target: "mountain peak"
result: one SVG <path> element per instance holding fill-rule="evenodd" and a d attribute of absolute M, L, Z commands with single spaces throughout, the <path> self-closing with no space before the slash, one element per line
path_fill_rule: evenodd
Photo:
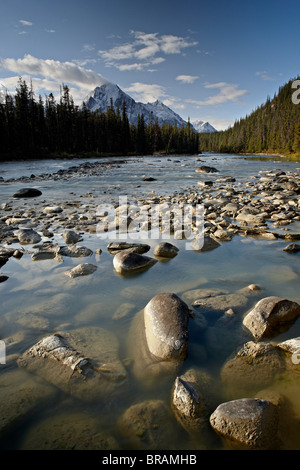
<path fill-rule="evenodd" d="M 205 121 L 198 119 L 194 120 L 191 123 L 196 131 L 200 133 L 210 133 L 217 132 L 217 130 L 207 121 Z"/>
<path fill-rule="evenodd" d="M 176 125 L 180 127 L 188 125 L 180 116 L 167 106 L 158 100 L 152 103 L 148 103 L 146 104 L 138 102 L 128 95 L 117 85 L 110 82 L 107 82 L 95 88 L 84 100 L 86 107 L 92 111 L 106 112 L 107 108 L 111 105 L 111 99 L 115 108 L 121 109 L 124 101 L 126 106 L 127 116 L 130 123 L 135 125 L 137 124 L 138 116 L 143 114 L 145 125 L 157 121 L 159 125 L 165 124 Z"/>

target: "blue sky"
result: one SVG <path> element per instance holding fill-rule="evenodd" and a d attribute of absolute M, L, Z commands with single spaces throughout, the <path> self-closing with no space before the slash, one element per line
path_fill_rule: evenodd
<path fill-rule="evenodd" d="M 0 0 L 0 85 L 5 86 L 9 92 L 14 93 L 19 76 L 32 83 L 35 93 L 43 97 L 51 92 L 58 97 L 61 83 L 68 84 L 75 102 L 79 104 L 94 87 L 103 83 L 103 78 L 117 84 L 137 101 L 150 102 L 159 99 L 184 118 L 207 120 L 219 130 L 224 129 L 263 103 L 268 96 L 272 97 L 284 83 L 300 74 L 299 22 L 300 16 L 300 0 L 211 0 L 151 0 L 97 0 L 51 0 Z"/>

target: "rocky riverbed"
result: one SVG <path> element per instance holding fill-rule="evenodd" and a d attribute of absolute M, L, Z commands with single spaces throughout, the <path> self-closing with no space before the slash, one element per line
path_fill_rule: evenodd
<path fill-rule="evenodd" d="M 196 257 L 211 256 L 238 239 L 280 244 L 281 255 L 298 259 L 300 242 L 300 171 L 283 171 L 279 169 L 261 172 L 243 183 L 206 164 L 194 170 L 203 176 L 199 184 L 165 195 L 149 190 L 150 181 L 140 181 L 139 185 L 145 185 L 144 194 L 138 196 L 128 191 L 128 205 L 121 205 L 117 195 L 102 196 L 101 205 L 105 202 L 115 211 L 113 219 L 99 209 L 99 200 L 92 192 L 66 200 L 47 200 L 42 190 L 35 188 L 34 183 L 90 175 L 103 171 L 103 163 L 86 163 L 53 174 L 39 175 L 18 179 L 25 187 L 14 192 L 15 179 L 2 182 L 11 189 L 11 194 L 1 206 L 0 231 L 1 291 L 3 295 L 17 276 L 16 292 L 26 288 L 31 267 L 41 266 L 42 290 L 37 278 L 37 302 L 21 305 L 13 313 L 5 310 L 9 302 L 3 304 L 0 325 L 0 338 L 6 346 L 7 362 L 1 366 L 1 425 L 2 447 L 9 446 L 11 436 L 19 435 L 12 447 L 21 448 L 166 449 L 220 448 L 249 449 L 300 448 L 299 420 L 300 402 L 294 400 L 294 392 L 300 386 L 299 363 L 300 339 L 292 336 L 282 341 L 282 332 L 292 331 L 300 314 L 299 298 L 282 296 L 277 288 L 272 292 L 261 284 L 236 281 L 236 285 L 216 280 L 212 285 L 201 281 L 201 270 L 196 278 L 186 279 L 180 275 L 180 267 L 184 265 L 186 240 L 181 236 L 183 228 L 172 210 L 168 226 L 159 223 L 160 233 L 170 231 L 170 237 L 162 241 L 154 238 L 116 241 L 103 237 L 103 225 L 109 231 L 120 227 L 144 234 L 153 231 L 153 204 L 163 213 L 164 208 L 191 208 L 189 223 L 191 234 L 199 235 L 196 208 L 201 205 L 204 217 L 201 227 L 201 241 L 192 252 Z M 109 328 L 94 319 L 102 308 L 102 286 L 96 281 L 99 271 L 127 283 L 122 288 L 123 301 L 111 298 L 109 316 L 115 328 Z M 92 296 L 84 301 L 84 309 L 69 321 L 63 316 L 74 304 L 77 288 L 83 296 L 86 288 Z M 154 296 L 145 276 L 162 268 L 163 274 L 158 291 Z M 56 292 L 49 284 L 59 275 L 60 290 Z M 176 281 L 170 282 L 167 272 L 179 269 Z M 299 278 L 299 271 L 286 270 L 291 279 Z M 72 400 L 80 404 L 73 413 Z M 39 417 L 30 425 L 26 425 L 34 415 Z M 49 406 L 56 412 L 49 414 Z"/>

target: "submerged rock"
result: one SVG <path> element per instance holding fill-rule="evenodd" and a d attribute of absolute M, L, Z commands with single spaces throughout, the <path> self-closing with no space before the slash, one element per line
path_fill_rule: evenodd
<path fill-rule="evenodd" d="M 272 296 L 260 300 L 250 312 L 246 316 L 243 321 L 243 325 L 250 331 L 256 340 L 258 340 L 262 338 L 271 337 L 279 333 L 282 328 L 287 329 L 300 315 L 300 305 L 295 302 L 280 297 Z"/>
<path fill-rule="evenodd" d="M 26 367 L 29 371 L 37 374 L 60 389 L 85 401 L 97 401 L 101 398 L 109 398 L 123 386 L 127 378 L 126 372 L 118 356 L 119 343 L 113 333 L 101 328 L 94 327 L 92 328 L 84 328 L 67 332 L 53 334 L 44 338 L 22 354 L 17 361 L 20 367 Z"/>
<path fill-rule="evenodd" d="M 103 425 L 98 417 L 85 412 L 80 412 L 67 412 L 56 414 L 52 416 L 32 425 L 26 435 L 21 444 L 21 450 L 108 450 L 119 450 L 119 446 L 115 438 L 102 430 Z"/>
<path fill-rule="evenodd" d="M 57 392 L 54 387 L 47 383 L 35 380 L 35 377 L 29 374 L 24 370 L 14 370 L 1 374 L 0 379 L 1 394 L 0 407 L 0 436 L 3 437 L 23 420 L 38 409 L 43 406 L 51 406 L 57 397 Z"/>
<path fill-rule="evenodd" d="M 144 450 L 155 450 L 175 448 L 174 437 L 174 429 L 172 416 L 168 408 L 162 400 L 148 400 L 143 402 L 133 405 L 124 412 L 117 422 L 117 427 L 118 433 L 125 439 L 125 448 Z"/>
<path fill-rule="evenodd" d="M 250 341 L 243 346 L 233 358 L 228 360 L 221 369 L 221 379 L 227 389 L 227 394 L 241 395 L 250 390 L 257 390 L 270 385 L 277 375 L 284 370 L 284 362 L 279 350 L 276 346 L 268 343 L 257 343 Z"/>
<path fill-rule="evenodd" d="M 278 440 L 277 431 L 278 433 L 278 410 L 273 404 L 266 400 L 245 398 L 222 403 L 217 408 L 210 417 L 211 427 L 224 439 L 228 446 L 236 449 L 255 450 L 269 450 L 277 448 Z"/>

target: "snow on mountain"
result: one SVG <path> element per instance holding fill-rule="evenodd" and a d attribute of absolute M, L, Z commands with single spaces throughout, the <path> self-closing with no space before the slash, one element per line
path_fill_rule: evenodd
<path fill-rule="evenodd" d="M 217 131 L 207 120 L 206 122 L 198 119 L 191 122 L 191 123 L 196 131 L 200 133 L 208 133 L 217 132 Z"/>
<path fill-rule="evenodd" d="M 144 104 L 136 101 L 122 90 L 121 90 L 118 85 L 108 82 L 96 88 L 85 98 L 84 102 L 88 109 L 92 111 L 106 112 L 107 108 L 111 105 L 111 98 L 116 109 L 118 106 L 121 112 L 124 100 L 125 102 L 127 115 L 129 122 L 136 125 L 138 120 L 138 116 L 143 114 L 145 125 L 149 124 L 152 120 L 153 124 L 157 119 L 159 126 L 165 123 L 173 125 L 177 124 L 178 128 L 179 127 L 188 125 L 181 117 L 168 107 L 158 100 L 153 103 Z"/>

